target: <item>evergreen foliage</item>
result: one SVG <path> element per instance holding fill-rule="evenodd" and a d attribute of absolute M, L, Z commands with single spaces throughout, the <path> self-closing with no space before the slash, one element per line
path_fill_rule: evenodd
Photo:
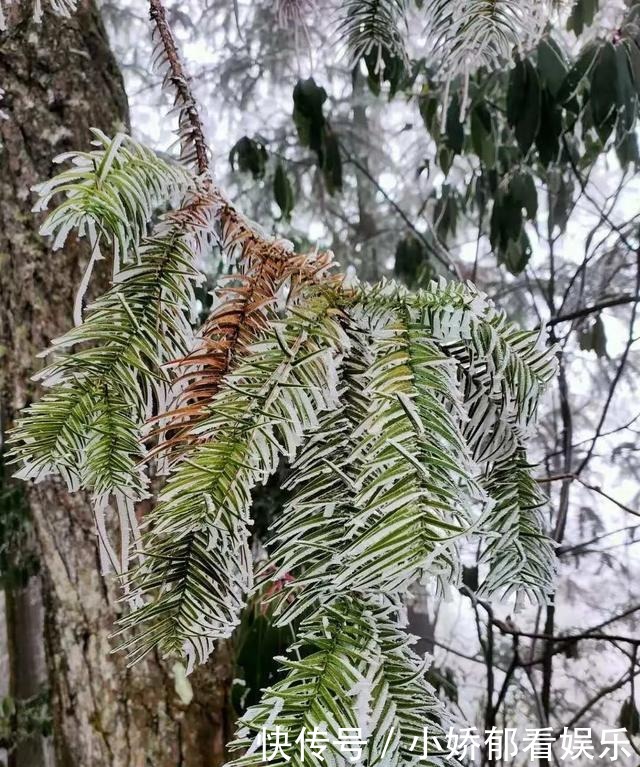
<path fill-rule="evenodd" d="M 539 333 L 519 330 L 473 285 L 433 280 L 415 293 L 395 283 L 349 284 L 336 272 L 329 253 L 294 255 L 287 244 L 266 236 L 234 209 L 214 183 L 195 107 L 159 3 L 153 11 L 179 104 L 183 165 L 173 165 L 127 137 L 96 134 L 97 150 L 67 156 L 75 166 L 39 188 L 43 208 L 61 191 L 65 196 L 42 226 L 60 247 L 70 231 L 89 235 L 94 254 L 107 245 L 113 250 L 114 284 L 77 317 L 78 325 L 51 345 L 51 362 L 38 376 L 48 391 L 22 414 L 11 439 L 21 477 L 38 480 L 55 473 L 93 494 L 103 559 L 119 570 L 131 607 L 121 626 L 133 662 L 156 649 L 164 656 L 186 655 L 190 668 L 209 657 L 217 640 L 232 635 L 248 598 L 283 580 L 286 586 L 270 592 L 279 624 L 303 620 L 293 655 L 282 660 L 284 674 L 243 717 L 237 748 L 248 750 L 234 764 L 257 764 L 256 735 L 278 715 L 278 725 L 313 728 L 326 721 L 330 731 L 359 726 L 377 750 L 390 726 L 397 735 L 388 746 L 389 765 L 414 764 L 420 757 L 406 750 L 428 722 L 436 735 L 449 721 L 403 631 L 404 600 L 417 580 L 442 591 L 460 583 L 460 542 L 480 536 L 488 566 L 481 587 L 486 596 L 516 593 L 519 600 L 544 601 L 553 586 L 554 558 L 540 511 L 543 502 L 526 459 L 526 443 L 540 398 L 554 372 L 554 354 Z M 292 464 L 289 501 L 266 541 L 268 562 L 253 573 L 251 490 L 274 474 L 282 459 Z M 193 289 L 208 251 L 215 244 L 231 265 L 206 323 L 196 334 Z M 374 50 L 357 41 L 369 21 L 382 31 L 385 12 L 400 15 L 403 3 L 352 3 L 349 9 L 350 39 L 363 56 Z M 140 535 L 134 504 L 145 496 L 155 458 L 168 477 Z M 120 523 L 120 543 L 114 545 L 108 534 L 113 504 Z M 80 303 L 89 283 L 90 271 L 80 285 Z M 335 752 L 332 763 L 345 764 L 344 755 Z M 155 222 L 156 210 L 171 208 Z M 137 562 L 128 567 L 131 547 Z"/>

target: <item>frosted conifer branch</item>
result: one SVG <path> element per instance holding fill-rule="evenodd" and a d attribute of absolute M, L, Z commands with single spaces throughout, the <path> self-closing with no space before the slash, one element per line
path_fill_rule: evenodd
<path fill-rule="evenodd" d="M 48 0 L 48 5 L 53 13 L 64 18 L 69 18 L 78 9 L 78 0 Z M 4 9 L 9 8 L 15 3 L 15 0 L 0 0 L 0 31 L 6 30 L 6 18 Z M 43 18 L 44 12 L 42 0 L 34 0 L 33 11 L 33 18 L 36 23 L 41 23 Z"/>
<path fill-rule="evenodd" d="M 187 655 L 189 669 L 209 656 L 217 640 L 232 635 L 247 598 L 255 593 L 250 537 L 252 489 L 269 478 L 283 458 L 292 465 L 292 496 L 273 532 L 271 572 L 290 580 L 274 604 L 280 622 L 303 616 L 305 654 L 246 716 L 238 745 L 251 747 L 238 764 L 255 763 L 254 731 L 279 712 L 295 721 L 322 717 L 329 708 L 337 712 L 332 727 L 361 726 L 377 741 L 392 718 L 403 736 L 416 734 L 426 720 L 440 726 L 446 719 L 403 632 L 402 600 L 417 577 L 445 588 L 459 576 L 456 540 L 481 528 L 489 540 L 483 555 L 491 570 L 482 587 L 488 592 L 545 598 L 553 572 L 552 550 L 544 534 L 537 490 L 523 450 L 540 397 L 553 373 L 553 350 L 542 348 L 538 334 L 519 330 L 474 287 L 441 281 L 413 294 L 392 282 L 347 289 L 332 271 L 331 253 L 293 254 L 291 244 L 268 236 L 233 207 L 213 181 L 201 119 L 160 0 L 150 0 L 160 54 L 168 72 L 165 82 L 175 90 L 184 159 L 194 164 L 180 205 L 150 234 L 146 231 L 156 198 L 174 186 L 173 166 L 140 177 L 137 161 L 118 163 L 133 146 L 120 137 L 103 148 L 104 173 L 70 179 L 68 200 L 73 201 L 49 225 L 59 239 L 79 223 L 134 256 L 117 274 L 112 288 L 89 309 L 83 323 L 54 344 L 55 356 L 43 375 L 50 392 L 24 414 L 13 437 L 24 477 L 39 478 L 53 471 L 94 492 L 101 554 L 121 569 L 127 566 L 129 543 L 146 551 L 122 580 L 134 608 L 122 622 L 133 661 L 157 649 L 164 655 Z M 234 268 L 233 281 L 218 289 L 216 304 L 197 344 L 191 344 L 193 284 L 199 277 L 195 265 L 215 238 Z M 141 432 L 152 415 L 169 477 L 140 537 L 133 504 L 146 490 Z M 402 11 L 403 1 L 351 3 L 373 13 L 373 30 L 383 32 L 384 11 Z M 121 552 L 107 538 L 105 512 L 113 502 L 122 530 Z M 413 763 L 398 739 L 391 746 L 389 766 L 402 767 Z M 89 210 L 82 201 L 106 192 L 108 204 Z M 121 196 L 133 178 L 141 194 Z M 364 16 L 353 15 L 355 33 L 363 32 Z M 380 56 L 384 39 L 373 37 Z"/>
<path fill-rule="evenodd" d="M 467 107 L 469 79 L 474 72 L 483 67 L 493 71 L 511 60 L 514 50 L 525 50 L 538 42 L 548 22 L 552 1 L 528 2 L 524 0 L 436 0 L 425 5 L 427 17 L 427 35 L 431 42 L 434 57 L 440 61 L 439 75 L 447 85 L 447 93 L 455 78 L 462 78 L 462 117 Z"/>
<path fill-rule="evenodd" d="M 315 0 L 277 0 L 276 5 L 276 13 L 280 26 L 286 28 L 291 26 L 296 27 L 301 26 L 306 28 L 306 18 L 311 11 L 315 8 L 316 4 Z"/>
<path fill-rule="evenodd" d="M 408 59 L 405 43 L 407 31 L 405 16 L 405 0 L 350 0 L 342 5 L 339 26 L 339 37 L 346 45 L 354 61 L 370 56 L 374 57 L 376 73 L 382 65 L 386 56 L 392 56 L 404 62 Z"/>

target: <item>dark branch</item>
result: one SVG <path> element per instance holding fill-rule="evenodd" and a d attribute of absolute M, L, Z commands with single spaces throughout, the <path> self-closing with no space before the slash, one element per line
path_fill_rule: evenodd
<path fill-rule="evenodd" d="M 206 174 L 209 170 L 209 152 L 197 106 L 191 89 L 190 80 L 182 63 L 180 55 L 161 0 L 150 0 L 150 16 L 156 27 L 169 69 L 167 79 L 174 88 L 176 95 L 176 102 L 181 108 L 181 128 L 185 128 L 185 123 L 188 130 L 189 142 L 194 146 L 197 169 L 200 174 Z"/>
<path fill-rule="evenodd" d="M 599 312 L 608 308 L 640 302 L 640 295 L 623 296 L 606 300 L 592 306 L 587 307 L 565 314 L 554 317 L 549 320 L 545 323 L 547 327 L 552 327 L 561 323 L 573 321 Z"/>

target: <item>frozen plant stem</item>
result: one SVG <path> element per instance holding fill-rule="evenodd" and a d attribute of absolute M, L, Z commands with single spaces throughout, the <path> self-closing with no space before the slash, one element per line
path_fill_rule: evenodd
<path fill-rule="evenodd" d="M 204 175 L 210 171 L 209 152 L 196 102 L 190 87 L 189 78 L 183 66 L 174 36 L 167 20 L 165 8 L 160 0 L 150 0 L 150 16 L 155 25 L 169 68 L 167 78 L 174 87 L 176 94 L 176 101 L 181 107 L 182 112 L 180 122 L 188 124 L 190 140 L 195 148 L 196 164 L 199 173 Z"/>
<path fill-rule="evenodd" d="M 199 174 L 204 177 L 204 192 L 210 196 L 212 206 L 216 206 L 223 243 L 228 242 L 232 246 L 240 245 L 242 259 L 250 257 L 275 264 L 287 263 L 291 272 L 297 272 L 301 283 L 317 283 L 319 272 L 325 272 L 333 257 L 330 253 L 322 254 L 312 262 L 301 256 L 298 270 L 295 264 L 295 256 L 282 241 L 266 237 L 250 225 L 246 218 L 228 201 L 220 189 L 216 187 L 211 176 L 210 153 L 196 101 L 191 89 L 189 76 L 183 64 L 177 44 L 161 0 L 150 0 L 150 16 L 159 37 L 159 44 L 169 69 L 164 82 L 175 90 L 176 102 L 180 109 L 180 132 L 184 151 L 192 147 L 194 164 Z M 340 278 L 336 277 L 335 289 Z"/>

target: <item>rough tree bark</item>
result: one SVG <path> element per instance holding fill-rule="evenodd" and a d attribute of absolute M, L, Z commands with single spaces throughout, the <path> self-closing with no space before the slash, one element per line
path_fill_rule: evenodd
<path fill-rule="evenodd" d="M 213 767 L 221 763 L 230 726 L 228 700 L 231 674 L 227 648 L 223 647 L 211 664 L 192 675 L 193 700 L 186 706 L 177 695 L 171 670 L 154 658 L 128 670 L 122 653 L 113 654 L 110 636 L 119 607 L 114 583 L 100 576 L 92 516 L 86 497 L 68 494 L 59 482 L 49 481 L 26 489 L 40 564 L 40 576 L 23 589 L 10 592 L 11 693 L 23 699 L 37 691 L 41 681 L 40 627 L 44 625 L 46 664 L 54 730 L 56 767 Z M 34 25 L 24 7 L 15 6 L 8 33 L 0 33 L 0 82 L 4 119 L 0 119 L 0 267 L 0 425 L 6 433 L 18 410 L 37 396 L 29 379 L 41 362 L 34 356 L 70 325 L 74 293 L 88 255 L 83 241 L 54 252 L 38 234 L 39 221 L 32 215 L 30 187 L 56 172 L 51 158 L 66 150 L 87 147 L 90 125 L 111 133 L 127 122 L 127 105 L 121 78 L 93 0 L 89 0 L 70 21 L 47 14 L 41 27 Z M 13 755 L 14 767 L 37 767 L 45 761 L 37 738 L 26 744 Z"/>

